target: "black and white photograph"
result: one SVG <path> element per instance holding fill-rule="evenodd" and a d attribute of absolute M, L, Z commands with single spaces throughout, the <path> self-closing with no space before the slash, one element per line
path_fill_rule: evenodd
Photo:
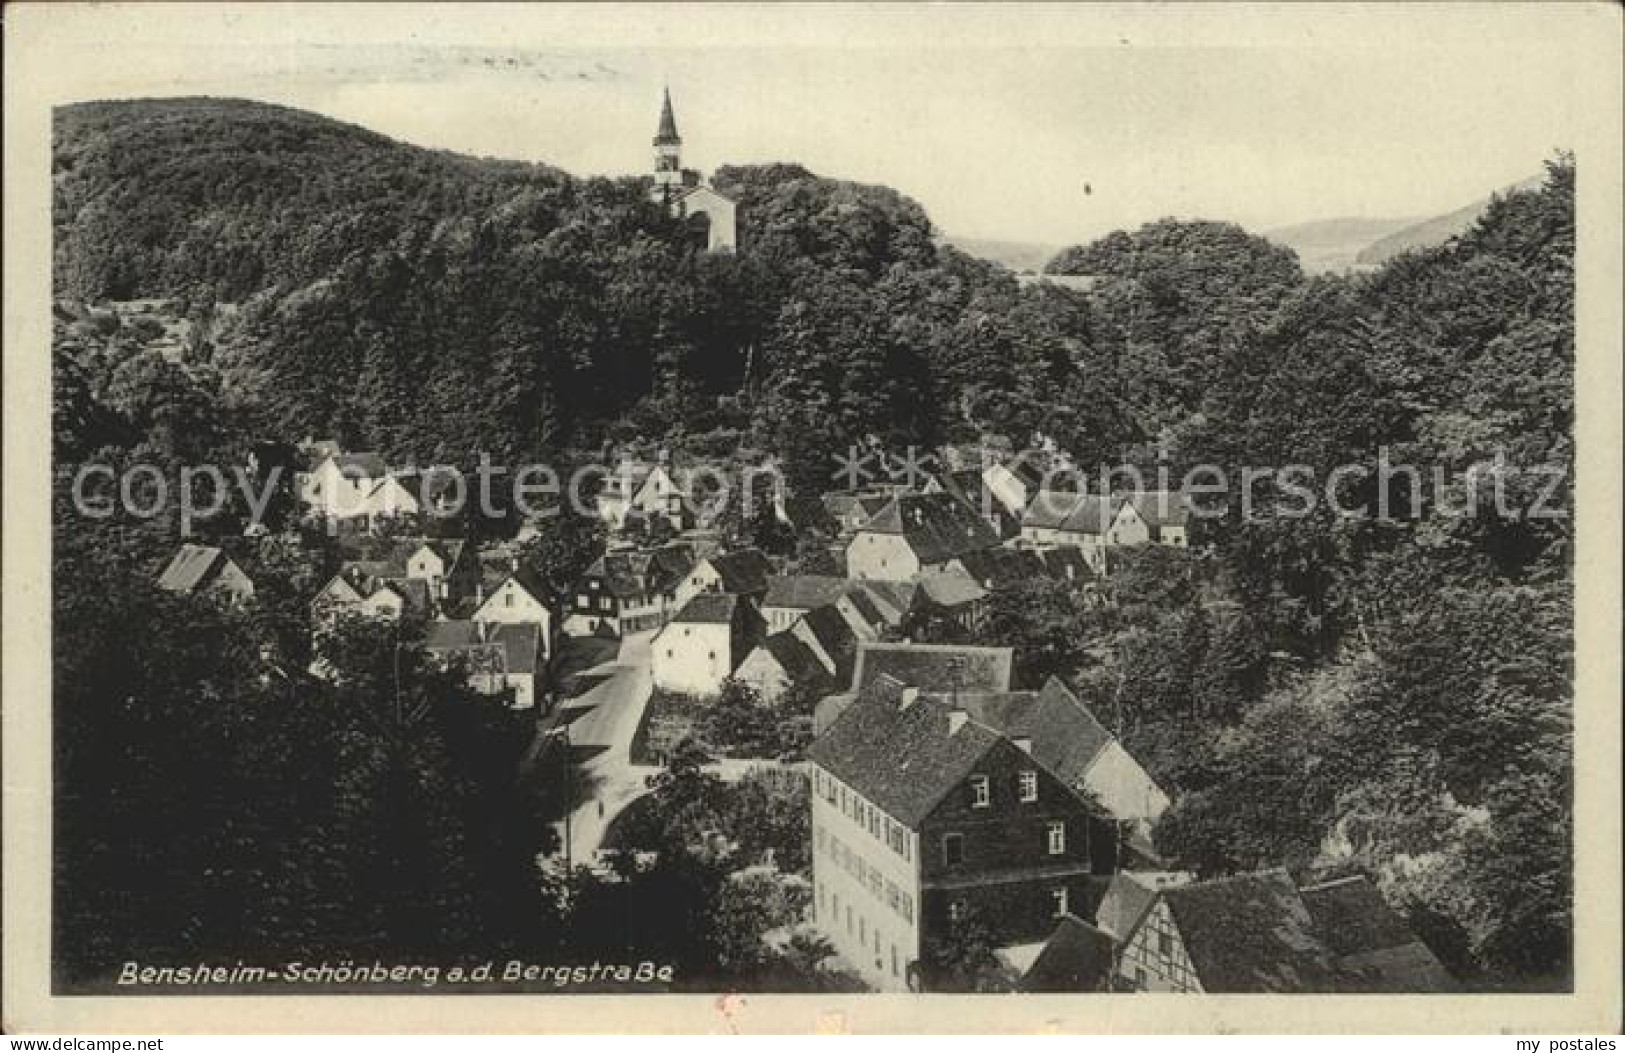
<path fill-rule="evenodd" d="M 37 128 L 39 302 L 7 300 L 5 416 L 33 404 L 40 431 L 6 433 L 7 870 L 38 889 L 39 993 L 61 1004 L 184 1013 L 199 998 L 341 1007 L 360 996 L 628 997 L 594 1027 L 632 1030 L 669 995 L 699 995 L 728 1030 L 731 1000 L 812 995 L 811 1005 L 1062 1005 L 1069 1030 L 1116 1012 L 1141 1031 L 1227 995 L 1367 995 L 1363 1017 L 1402 994 L 1412 1029 L 1456 995 L 1495 995 L 1477 1011 L 1544 1003 L 1575 1032 L 1619 1023 L 1618 493 L 1619 473 L 1618 272 L 1601 283 L 1603 328 L 1581 341 L 1581 246 L 1618 266 L 1619 52 L 1620 10 L 1608 5 L 418 5 L 12 5 L 6 17 L 55 47 L 20 138 Z M 1252 1029 L 1290 1028 L 1286 998 L 1245 1008 Z M 1588 535 L 1577 510 L 1600 496 L 1607 525 Z M 22 519 L 40 522 L 38 548 L 14 559 Z M 1615 210 L 1588 228 L 1588 193 Z M 1613 633 L 1583 650 L 1583 621 Z"/>

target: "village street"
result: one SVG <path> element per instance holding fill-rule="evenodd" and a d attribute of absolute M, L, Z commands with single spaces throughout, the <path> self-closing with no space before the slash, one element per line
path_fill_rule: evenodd
<path fill-rule="evenodd" d="M 562 703 L 555 720 L 560 736 L 568 726 L 575 785 L 582 801 L 569 818 L 570 856 L 576 863 L 590 863 L 610 823 L 625 807 L 646 791 L 645 778 L 659 770 L 652 766 L 632 765 L 629 749 L 651 694 L 650 643 L 652 631 L 625 637 L 616 660 L 598 665 L 581 675 L 593 685 L 580 695 Z M 559 835 L 565 837 L 565 822 L 559 822 Z"/>

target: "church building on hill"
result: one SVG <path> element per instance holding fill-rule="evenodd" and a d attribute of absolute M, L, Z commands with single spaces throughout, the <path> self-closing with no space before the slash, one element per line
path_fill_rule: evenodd
<path fill-rule="evenodd" d="M 682 141 L 677 128 L 668 88 L 665 93 L 657 133 L 653 141 L 655 155 L 653 197 L 656 202 L 664 204 L 671 214 L 683 220 L 697 241 L 710 252 L 733 252 L 737 246 L 736 205 L 732 199 L 702 180 L 698 172 L 681 168 L 680 155 Z"/>

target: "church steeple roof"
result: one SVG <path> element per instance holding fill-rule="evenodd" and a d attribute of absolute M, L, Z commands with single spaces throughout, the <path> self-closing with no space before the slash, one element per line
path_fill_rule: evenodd
<path fill-rule="evenodd" d="M 677 129 L 668 86 L 664 92 L 663 104 L 657 134 L 653 141 L 655 145 L 679 144 L 681 140 Z"/>

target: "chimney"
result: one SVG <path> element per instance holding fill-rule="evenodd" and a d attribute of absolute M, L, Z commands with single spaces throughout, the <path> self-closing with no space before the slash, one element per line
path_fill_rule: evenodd
<path fill-rule="evenodd" d="M 899 709 L 904 711 L 917 701 L 919 693 L 918 688 L 913 686 L 905 686 L 901 693 Z"/>
<path fill-rule="evenodd" d="M 1031 754 L 1033 745 L 1031 737 L 1016 737 L 1012 740 L 1018 749 L 1028 754 Z"/>
<path fill-rule="evenodd" d="M 964 710 L 954 709 L 949 712 L 949 736 L 957 734 L 965 725 L 968 721 L 968 715 Z"/>

